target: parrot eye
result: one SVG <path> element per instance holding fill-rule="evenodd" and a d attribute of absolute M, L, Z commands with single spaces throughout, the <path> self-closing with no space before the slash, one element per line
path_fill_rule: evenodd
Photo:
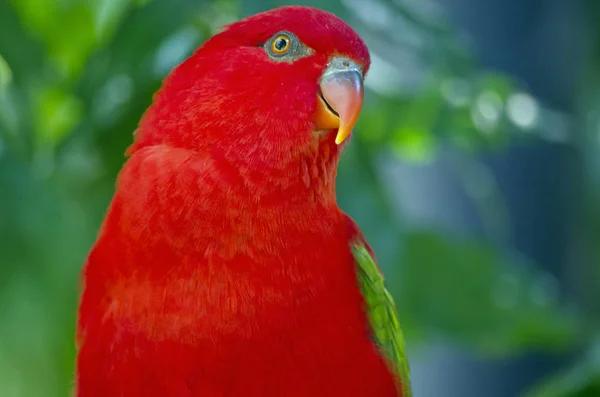
<path fill-rule="evenodd" d="M 312 51 L 308 48 L 292 33 L 285 31 L 281 31 L 270 38 L 263 46 L 270 58 L 275 61 L 292 62 L 297 59 L 312 53 Z"/>
<path fill-rule="evenodd" d="M 289 51 L 290 47 L 290 39 L 287 35 L 283 34 L 281 34 L 274 38 L 271 43 L 271 50 L 274 54 L 281 55 L 282 55 Z"/>

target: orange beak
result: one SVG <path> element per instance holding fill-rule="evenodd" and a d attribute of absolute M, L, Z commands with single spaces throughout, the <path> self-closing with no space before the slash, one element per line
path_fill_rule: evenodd
<path fill-rule="evenodd" d="M 319 94 L 317 100 L 317 111 L 315 120 L 316 130 L 326 130 L 337 129 L 335 143 L 339 145 L 349 136 L 359 116 L 362 106 L 364 93 L 362 68 L 348 58 L 337 57 L 332 59 L 322 76 L 319 83 Z"/>

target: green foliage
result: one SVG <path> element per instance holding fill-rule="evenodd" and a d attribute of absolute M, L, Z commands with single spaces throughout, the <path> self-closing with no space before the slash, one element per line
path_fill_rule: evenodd
<path fill-rule="evenodd" d="M 597 340 L 585 354 L 583 359 L 577 362 L 573 365 L 545 382 L 535 387 L 524 396 L 527 397 L 594 397 L 600 395 L 600 344 Z"/>
<path fill-rule="evenodd" d="M 528 349 L 550 349 L 565 348 L 575 343 L 582 336 L 578 334 L 580 329 L 577 317 L 563 308 L 558 300 L 557 280 L 521 257 L 505 258 L 490 246 L 462 238 L 445 236 L 429 232 L 415 230 L 406 236 L 406 248 L 401 258 L 402 268 L 394 283 L 401 318 L 410 319 L 415 324 L 407 324 L 407 331 L 417 332 L 422 337 L 434 337 L 440 334 L 466 344 L 474 345 L 483 355 L 514 355 Z"/>
<path fill-rule="evenodd" d="M 411 161 L 425 161 L 432 160 L 436 154 L 437 144 L 437 140 L 434 135 L 437 125 L 437 116 L 440 112 L 443 106 L 442 98 L 435 86 L 427 89 L 417 98 L 409 103 L 403 111 L 403 117 L 392 130 L 392 135 L 389 141 L 392 148 L 397 155 Z"/>
<path fill-rule="evenodd" d="M 82 115 L 82 103 L 76 96 L 56 88 L 50 88 L 37 94 L 34 112 L 37 116 L 35 124 L 36 134 L 36 143 L 41 146 L 50 145 L 59 143 L 68 135 L 81 119 Z"/>
<path fill-rule="evenodd" d="M 12 78 L 12 73 L 9 66 L 6 62 L 2 56 L 0 56 L 0 90 L 4 88 L 11 82 Z"/>

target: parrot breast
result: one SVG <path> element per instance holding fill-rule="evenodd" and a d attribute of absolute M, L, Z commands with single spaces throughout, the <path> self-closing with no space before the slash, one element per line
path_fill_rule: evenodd
<path fill-rule="evenodd" d="M 322 200 L 284 201 L 247 199 L 239 171 L 194 152 L 159 145 L 140 150 L 129 159 L 119 178 L 119 185 L 97 242 L 89 255 L 85 270 L 85 287 L 81 302 L 78 332 L 79 351 L 77 388 L 79 397 L 250 396 L 398 396 L 394 377 L 372 341 L 357 280 L 345 217 L 333 202 Z"/>

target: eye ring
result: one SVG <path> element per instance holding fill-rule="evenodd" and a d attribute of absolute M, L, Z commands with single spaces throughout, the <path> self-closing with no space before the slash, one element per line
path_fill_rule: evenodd
<path fill-rule="evenodd" d="M 290 50 L 291 46 L 291 37 L 285 34 L 278 34 L 271 42 L 270 49 L 273 55 L 280 56 L 286 54 Z"/>

